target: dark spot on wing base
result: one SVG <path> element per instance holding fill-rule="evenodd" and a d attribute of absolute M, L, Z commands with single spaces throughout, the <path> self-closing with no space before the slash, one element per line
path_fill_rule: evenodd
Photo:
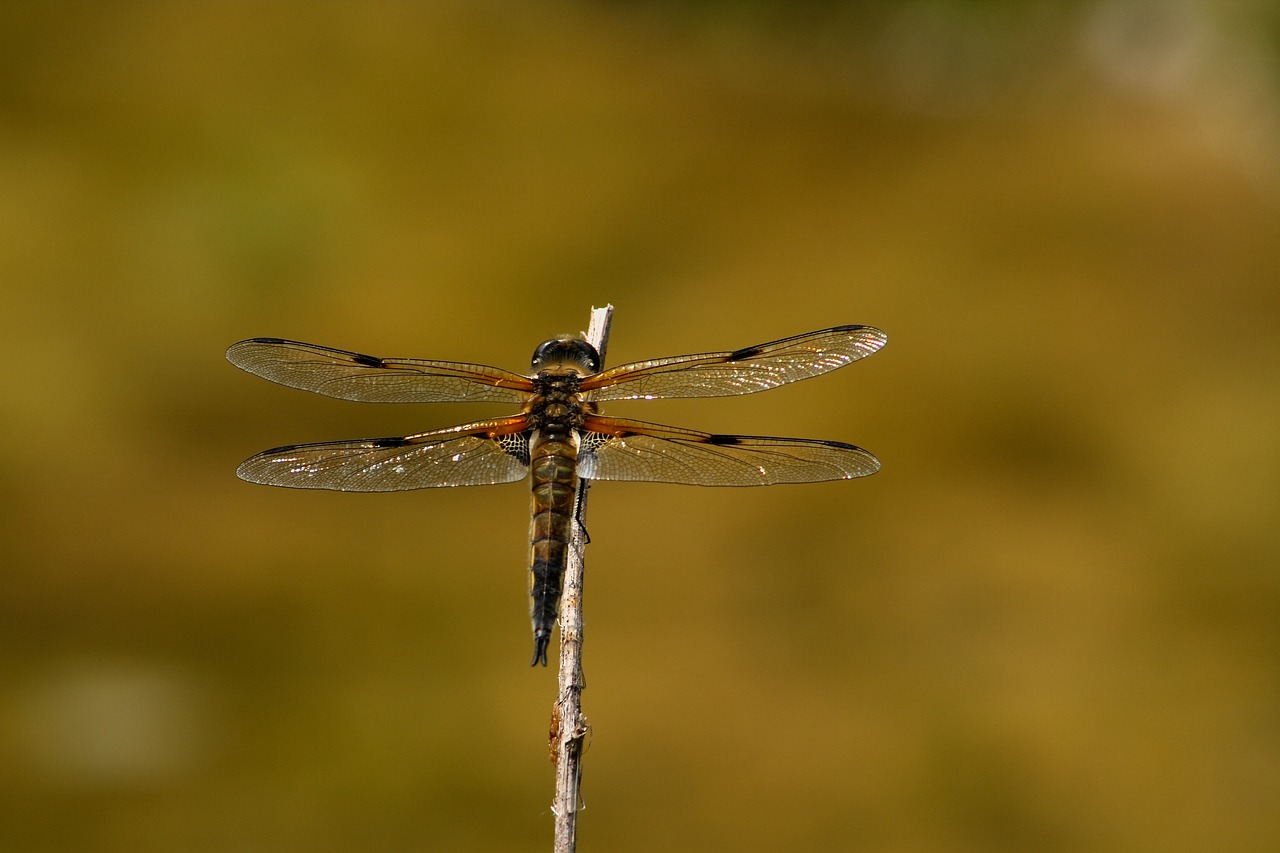
<path fill-rule="evenodd" d="M 382 359 L 372 356 L 356 353 L 352 355 L 352 361 L 364 366 L 374 368 L 380 368 L 384 366 Z"/>
<path fill-rule="evenodd" d="M 707 443 L 715 445 L 733 445 L 741 443 L 740 437 L 735 435 L 713 434 L 708 437 Z"/>
<path fill-rule="evenodd" d="M 733 352 L 729 355 L 727 360 L 730 362 L 735 362 L 756 357 L 762 352 L 762 348 L 758 345 L 740 349 Z"/>
<path fill-rule="evenodd" d="M 529 448 L 529 432 L 501 436 L 495 439 L 505 452 L 516 459 L 524 465 L 528 465 L 530 461 Z"/>

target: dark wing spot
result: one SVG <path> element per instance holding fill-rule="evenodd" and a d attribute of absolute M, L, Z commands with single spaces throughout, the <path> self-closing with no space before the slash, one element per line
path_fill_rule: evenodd
<path fill-rule="evenodd" d="M 758 356 L 762 351 L 761 346 L 753 346 L 734 351 L 726 358 L 730 362 L 735 362 L 752 358 Z"/>
<path fill-rule="evenodd" d="M 352 361 L 363 366 L 375 368 L 383 367 L 383 360 L 376 357 L 357 353 L 352 355 Z"/>
<path fill-rule="evenodd" d="M 291 452 L 308 446 L 304 444 L 297 445 L 288 445 L 271 448 L 260 453 L 256 456 L 264 456 L 273 455 Z"/>
<path fill-rule="evenodd" d="M 831 447 L 865 452 L 863 449 L 855 445 L 844 442 L 832 440 L 820 440 L 819 443 Z"/>
<path fill-rule="evenodd" d="M 707 443 L 715 445 L 733 445 L 741 443 L 739 436 L 734 435 L 712 434 L 707 438 Z"/>
<path fill-rule="evenodd" d="M 370 439 L 369 444 L 375 448 L 388 448 L 408 446 L 413 443 L 402 437 L 388 437 L 386 438 Z"/>

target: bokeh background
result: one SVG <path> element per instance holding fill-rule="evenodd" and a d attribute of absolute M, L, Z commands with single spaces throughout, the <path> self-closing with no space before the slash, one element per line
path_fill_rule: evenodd
<path fill-rule="evenodd" d="M 616 305 L 609 363 L 743 346 L 845 322 L 885 328 L 889 347 L 846 371 L 751 398 L 615 405 L 614 413 L 708 430 L 836 438 L 873 449 L 885 470 L 870 480 L 751 491 L 604 483 L 593 493 L 588 550 L 584 850 L 1265 851 L 1280 849 L 1280 19 L 1273 2 L 1189 0 L 758 2 L 4 3 L 0 15 L 0 849 L 7 851 L 529 851 L 549 849 L 551 777 L 545 741 L 556 673 L 528 667 L 526 490 L 516 486 L 372 496 L 250 487 L 232 475 L 241 458 L 277 444 L 415 432 L 501 412 L 493 406 L 358 406 L 272 386 L 227 365 L 224 347 L 245 336 L 283 336 L 378 354 L 475 361 L 522 370 L 539 340 L 585 327 L 591 305 Z"/>

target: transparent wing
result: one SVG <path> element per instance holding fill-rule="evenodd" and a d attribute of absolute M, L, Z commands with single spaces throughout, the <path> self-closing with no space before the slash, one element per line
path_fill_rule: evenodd
<path fill-rule="evenodd" d="M 752 486 L 850 479 L 875 473 L 880 467 L 878 460 L 866 450 L 841 442 L 789 438 L 711 434 L 629 420 L 593 416 L 586 421 L 579 459 L 579 476 L 595 480 L 643 481 L 712 486 Z"/>
<path fill-rule="evenodd" d="M 471 364 L 407 359 L 386 359 L 312 344 L 273 338 L 255 338 L 233 344 L 227 351 L 227 359 L 237 367 L 273 382 L 341 399 L 365 402 L 501 402 L 522 403 L 532 388 L 532 382 L 526 377 L 497 368 Z"/>
<path fill-rule="evenodd" d="M 237 468 L 237 476 L 252 483 L 285 487 L 367 492 L 394 491 L 438 487 L 495 484 L 520 480 L 528 471 L 528 439 L 523 430 L 527 425 L 523 416 L 474 423 L 400 438 L 367 439 L 286 446 L 267 450 L 248 459 Z"/>
<path fill-rule="evenodd" d="M 730 352 L 688 355 L 627 364 L 584 378 L 579 388 L 595 401 L 689 397 L 713 397 L 755 393 L 829 372 L 878 351 L 888 341 L 885 333 L 872 327 L 851 325 L 813 332 Z"/>

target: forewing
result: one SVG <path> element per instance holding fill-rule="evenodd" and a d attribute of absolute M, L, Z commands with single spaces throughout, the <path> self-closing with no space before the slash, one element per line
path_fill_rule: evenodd
<path fill-rule="evenodd" d="M 365 402 L 411 403 L 426 402 L 499 402 L 522 403 L 533 387 L 528 378 L 502 369 L 473 364 L 407 359 L 386 359 L 312 344 L 273 338 L 255 338 L 233 344 L 227 351 L 227 359 L 237 367 L 276 383 L 341 399 Z"/>
<path fill-rule="evenodd" d="M 237 468 L 237 476 L 252 483 L 285 487 L 367 492 L 395 491 L 437 487 L 495 484 L 520 480 L 528 470 L 528 437 L 520 429 L 526 426 L 523 416 L 474 423 L 405 437 L 340 441 L 278 447 L 250 457 Z"/>
<path fill-rule="evenodd" d="M 875 473 L 880 467 L 878 460 L 868 451 L 842 442 L 759 436 L 718 435 L 623 419 L 592 417 L 586 421 L 579 459 L 579 473 L 584 479 L 659 482 L 712 486 L 752 486 L 850 479 Z"/>
<path fill-rule="evenodd" d="M 852 325 L 832 328 L 728 352 L 688 355 L 627 364 L 585 378 L 580 387 L 594 401 L 725 396 L 754 393 L 823 374 L 875 353 L 887 342 L 885 333 L 872 327 Z"/>

